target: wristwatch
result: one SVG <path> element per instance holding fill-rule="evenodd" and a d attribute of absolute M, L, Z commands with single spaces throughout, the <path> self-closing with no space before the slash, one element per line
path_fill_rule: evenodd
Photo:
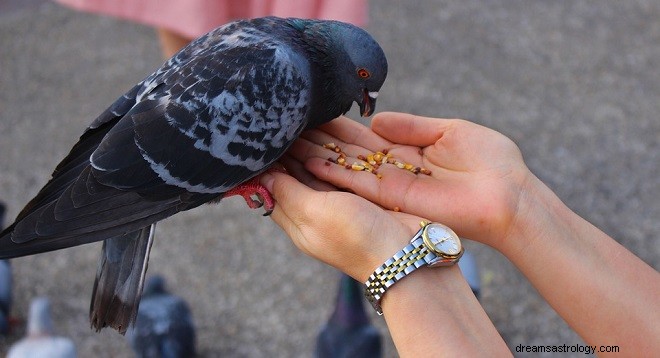
<path fill-rule="evenodd" d="M 365 295 L 378 314 L 382 316 L 382 310 L 380 304 L 381 299 L 388 288 L 417 269 L 426 265 L 430 267 L 448 266 L 457 263 L 464 251 L 459 237 L 447 226 L 437 223 L 431 223 L 427 221 L 422 221 L 420 230 L 414 235 L 409 244 L 395 254 L 382 265 L 376 269 L 366 282 Z"/>

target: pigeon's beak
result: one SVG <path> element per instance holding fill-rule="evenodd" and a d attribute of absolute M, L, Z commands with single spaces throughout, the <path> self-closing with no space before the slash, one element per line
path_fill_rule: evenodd
<path fill-rule="evenodd" d="M 370 92 L 365 88 L 363 91 L 363 96 L 362 100 L 359 104 L 360 109 L 360 113 L 362 117 L 367 117 L 374 113 L 375 108 L 376 100 L 379 92 Z"/>

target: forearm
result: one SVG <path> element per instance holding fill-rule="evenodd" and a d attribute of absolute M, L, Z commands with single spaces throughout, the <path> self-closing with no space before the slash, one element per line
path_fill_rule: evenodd
<path fill-rule="evenodd" d="M 382 306 L 389 329 L 400 356 L 427 357 L 456 356 L 509 356 L 510 352 L 462 276 L 458 266 L 439 268 L 421 268 L 391 287 L 383 297 Z"/>
<path fill-rule="evenodd" d="M 593 345 L 619 345 L 622 353 L 629 354 L 659 352 L 660 323 L 660 274 L 601 231 L 570 210 L 542 183 L 532 176 L 531 183 L 520 202 L 518 220 L 498 249 L 516 265 L 549 303 L 586 342 Z"/>

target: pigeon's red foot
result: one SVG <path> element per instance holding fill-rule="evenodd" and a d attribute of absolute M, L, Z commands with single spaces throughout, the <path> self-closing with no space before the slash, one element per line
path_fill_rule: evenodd
<path fill-rule="evenodd" d="M 230 196 L 239 195 L 243 197 L 247 204 L 252 209 L 256 209 L 263 206 L 265 210 L 264 216 L 267 216 L 271 214 L 275 206 L 275 202 L 270 193 L 264 186 L 260 184 L 258 176 L 226 192 L 224 196 L 225 198 Z"/>

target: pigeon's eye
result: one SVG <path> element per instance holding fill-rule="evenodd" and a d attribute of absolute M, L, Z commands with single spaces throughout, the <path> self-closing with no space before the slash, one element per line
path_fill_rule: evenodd
<path fill-rule="evenodd" d="M 359 68 L 357 71 L 358 76 L 363 79 L 366 79 L 370 77 L 370 72 L 367 70 L 363 68 Z"/>

